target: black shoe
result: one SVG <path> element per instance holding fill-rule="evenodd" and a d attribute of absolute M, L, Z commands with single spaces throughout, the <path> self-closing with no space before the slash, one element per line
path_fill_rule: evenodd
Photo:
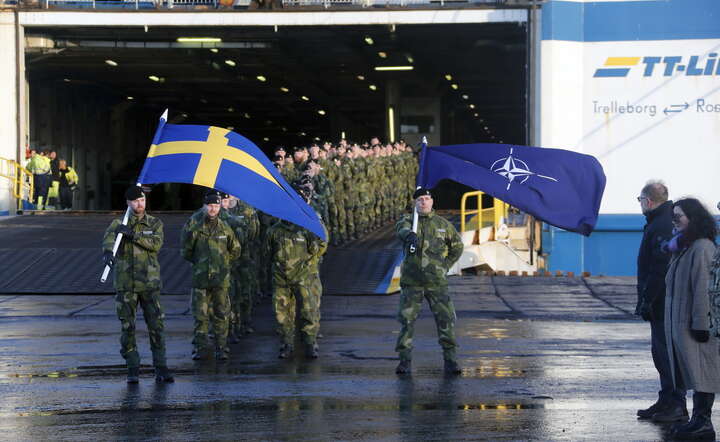
<path fill-rule="evenodd" d="M 158 383 L 174 383 L 174 377 L 171 371 L 165 366 L 155 367 L 155 381 Z"/>
<path fill-rule="evenodd" d="M 411 360 L 409 359 L 402 359 L 395 370 L 396 374 L 407 374 L 411 373 Z"/>
<path fill-rule="evenodd" d="M 130 384 L 137 384 L 139 381 L 139 368 L 137 367 L 129 367 L 128 370 L 127 379 L 127 383 Z"/>
<path fill-rule="evenodd" d="M 637 410 L 638 419 L 651 419 L 654 414 L 659 412 L 668 407 L 668 405 L 659 401 L 656 402 L 648 408 Z"/>
<path fill-rule="evenodd" d="M 292 354 L 294 350 L 292 345 L 287 344 L 283 344 L 280 349 L 279 356 L 280 359 L 286 359 L 292 356 Z"/>
<path fill-rule="evenodd" d="M 306 344 L 306 348 L 305 351 L 306 357 L 314 359 L 317 359 L 319 356 L 319 348 L 317 344 Z"/>
<path fill-rule="evenodd" d="M 682 425 L 672 432 L 672 437 L 677 439 L 690 440 L 715 440 L 716 434 L 712 422 L 710 418 L 699 414 L 697 415 L 694 414 L 691 420 L 686 425 Z"/>
<path fill-rule="evenodd" d="M 675 406 L 662 409 L 651 416 L 651 420 L 654 422 L 668 423 L 673 422 L 684 422 L 688 420 L 688 413 L 686 408 L 681 406 Z"/>
<path fill-rule="evenodd" d="M 230 351 L 226 350 L 219 349 L 215 351 L 215 359 L 218 361 L 227 361 L 229 358 L 229 352 Z"/>
<path fill-rule="evenodd" d="M 444 360 L 444 370 L 445 374 L 457 375 L 462 373 L 462 371 L 460 367 L 456 361 L 454 360 L 446 360 L 448 359 Z"/>

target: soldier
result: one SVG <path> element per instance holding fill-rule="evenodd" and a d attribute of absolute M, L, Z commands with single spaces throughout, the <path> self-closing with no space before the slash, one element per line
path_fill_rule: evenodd
<path fill-rule="evenodd" d="M 106 265 L 115 266 L 114 284 L 116 291 L 115 302 L 117 315 L 122 325 L 120 353 L 125 360 L 128 368 L 127 383 L 138 383 L 139 377 L 140 358 L 137 348 L 135 333 L 136 314 L 138 303 L 142 307 L 144 319 L 147 325 L 155 370 L 155 378 L 157 382 L 174 382 L 174 378 L 167 366 L 164 336 L 164 314 L 160 302 L 161 280 L 158 253 L 163 244 L 164 237 L 162 221 L 145 213 L 146 198 L 139 186 L 132 186 L 125 193 L 126 202 L 132 211 L 126 226 L 118 219 L 113 220 L 105 233 L 103 240 L 104 260 Z M 115 257 L 112 252 L 116 237 L 120 232 L 124 235 Z"/>
<path fill-rule="evenodd" d="M 209 323 L 211 320 L 215 336 L 215 357 L 219 360 L 227 360 L 229 356 L 227 340 L 229 326 L 230 306 L 229 291 L 232 262 L 241 254 L 240 245 L 232 228 L 220 218 L 221 200 L 219 193 L 210 190 L 205 196 L 203 209 L 193 214 L 183 227 L 181 235 L 182 253 L 183 258 L 192 263 L 192 282 L 191 303 L 194 319 L 193 360 L 203 359 L 207 355 Z M 208 314 L 210 305 L 214 314 Z"/>
<path fill-rule="evenodd" d="M 281 219 L 269 229 L 267 245 L 272 266 L 273 298 L 273 305 L 281 341 L 279 357 L 284 359 L 290 357 L 294 351 L 296 304 L 298 297 L 302 301 L 300 314 L 301 322 L 300 327 L 305 346 L 306 357 L 315 358 L 319 357 L 317 341 L 320 325 L 320 305 L 322 290 L 319 275 L 319 260 L 327 248 L 327 243 L 308 230 Z M 311 184 L 301 187 L 296 183 L 296 189 L 307 202 L 311 196 Z"/>
<path fill-rule="evenodd" d="M 259 221 L 256 211 L 250 206 L 233 197 L 228 196 L 222 200 L 223 207 L 233 219 L 236 236 L 241 246 L 241 252 L 240 256 L 233 265 L 231 291 L 232 314 L 230 336 L 237 337 L 254 332 L 251 322 L 252 310 L 254 295 L 258 291 L 257 272 L 257 266 L 254 255 L 255 251 L 254 244 L 259 233 Z"/>
<path fill-rule="evenodd" d="M 334 196 L 334 189 L 332 183 L 325 174 L 321 173 L 322 169 L 317 161 L 313 160 L 308 160 L 303 175 L 307 176 L 311 179 L 313 187 L 313 196 L 311 201 L 311 205 L 320 216 L 324 224 L 328 225 L 330 218 L 330 212 L 331 200 Z"/>
<path fill-rule="evenodd" d="M 400 281 L 401 291 L 398 315 L 398 319 L 402 326 L 397 342 L 396 349 L 401 359 L 395 373 L 402 374 L 411 372 L 411 358 L 414 324 L 422 305 L 423 298 L 427 299 L 434 316 L 440 345 L 443 349 L 445 373 L 458 375 L 461 371 L 456 359 L 456 342 L 454 328 L 456 316 L 453 304 L 448 294 L 446 271 L 459 259 L 463 251 L 463 243 L 453 224 L 438 215 L 432 210 L 433 200 L 430 190 L 418 188 L 414 194 L 418 216 L 417 233 L 412 231 L 413 215 L 406 215 L 397 222 L 396 227 L 397 236 L 405 245 L 405 256 L 402 264 Z"/>

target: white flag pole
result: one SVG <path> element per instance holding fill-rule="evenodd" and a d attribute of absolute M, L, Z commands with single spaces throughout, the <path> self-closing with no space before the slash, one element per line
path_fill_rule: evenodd
<path fill-rule="evenodd" d="M 413 215 L 412 232 L 417 234 L 418 218 L 417 206 L 415 201 L 413 201 Z M 427 138 L 423 135 L 422 145 L 423 143 L 423 150 L 427 148 Z M 410 253 L 415 253 L 416 249 L 415 245 L 411 245 L 409 249 Z M 419 185 L 416 190 L 420 188 Z"/>
<path fill-rule="evenodd" d="M 153 145 L 157 145 L 159 142 L 160 135 L 168 117 L 168 109 L 166 109 L 160 118 L 160 121 L 153 140 Z M 116 255 L 123 237 L 122 233 L 116 234 L 116 237 L 112 252 L 114 258 Z M 99 282 L 105 283 L 112 267 L 106 264 Z M 122 225 L 127 225 L 131 209 L 129 205 L 123 218 Z M 141 176 L 135 186 L 141 187 L 143 177 Z M 142 171 L 140 175 L 144 175 Z"/>

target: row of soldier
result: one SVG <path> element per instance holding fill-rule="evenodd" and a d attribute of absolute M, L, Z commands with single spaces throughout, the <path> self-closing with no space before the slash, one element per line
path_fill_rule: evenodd
<path fill-rule="evenodd" d="M 210 190 L 205 196 L 203 207 L 192 215 L 183 227 L 181 237 L 181 254 L 192 266 L 191 308 L 194 319 L 192 360 L 209 359 L 214 351 L 215 360 L 228 360 L 230 351 L 228 344 L 242 334 L 252 333 L 251 318 L 254 297 L 259 291 L 257 263 L 253 258 L 259 242 L 262 223 L 254 209 L 225 194 Z M 128 367 L 128 383 L 138 383 L 140 359 L 135 336 L 137 307 L 142 307 L 148 330 L 157 382 L 173 382 L 174 378 L 167 366 L 164 337 L 164 312 L 160 301 L 161 281 L 158 253 L 164 242 L 163 222 L 145 212 L 146 198 L 140 187 L 132 186 L 125 193 L 130 215 L 125 225 L 118 218 L 107 228 L 103 241 L 104 262 L 115 269 L 116 312 L 121 323 L 121 353 Z M 319 277 L 319 261 L 328 244 L 308 231 L 285 221 L 277 220 L 263 234 L 262 246 L 269 261 L 268 275 L 272 281 L 273 305 L 281 343 L 279 357 L 288 358 L 294 351 L 296 297 L 302 300 L 300 333 L 307 357 L 318 358 L 317 338 L 319 331 L 322 288 Z M 311 197 L 308 186 L 296 183 L 295 189 L 306 201 Z M 123 235 L 118 250 L 112 253 L 118 235 Z"/>
<path fill-rule="evenodd" d="M 319 213 L 329 232 L 332 244 L 337 245 L 354 240 L 366 233 L 398 218 L 409 206 L 413 192 L 418 163 L 411 148 L 402 140 L 384 145 L 374 136 L 368 144 L 349 143 L 343 139 L 335 146 L 328 142 L 322 145 L 314 144 L 309 147 L 296 147 L 290 155 L 283 147 L 276 148 L 272 161 L 289 183 L 305 175 L 313 181 L 314 193 L 310 204 Z"/>

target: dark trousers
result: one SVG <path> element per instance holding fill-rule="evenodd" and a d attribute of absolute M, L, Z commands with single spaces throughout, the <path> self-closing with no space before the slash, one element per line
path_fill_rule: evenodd
<path fill-rule="evenodd" d="M 674 389 L 670 363 L 667 347 L 663 320 L 650 320 L 651 332 L 651 350 L 654 364 L 659 375 L 661 387 L 659 394 L 659 401 L 674 405 L 680 405 L 685 406 L 686 402 L 686 390 Z"/>
<path fill-rule="evenodd" d="M 47 201 L 49 188 L 51 184 L 52 178 L 51 174 L 34 174 L 34 200 L 36 204 L 39 202 L 39 197 L 43 197 L 43 204 L 46 205 Z"/>
<path fill-rule="evenodd" d="M 73 197 L 73 193 L 69 186 L 62 186 L 62 184 L 59 188 L 60 205 L 62 209 L 67 209 L 72 208 Z"/>

